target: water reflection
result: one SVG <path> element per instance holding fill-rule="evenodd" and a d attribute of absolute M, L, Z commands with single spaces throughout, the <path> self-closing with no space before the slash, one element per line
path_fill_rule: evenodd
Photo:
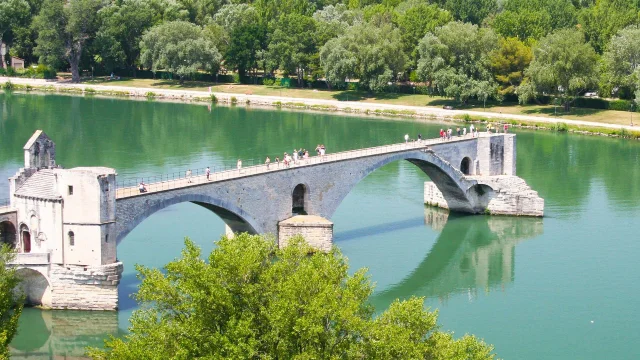
<path fill-rule="evenodd" d="M 73 357 L 74 359 L 83 358 L 87 346 L 102 346 L 104 339 L 110 335 L 117 336 L 119 332 L 118 325 L 118 312 L 86 311 L 42 311 L 27 307 L 20 318 L 19 329 L 31 329 L 24 331 L 20 331 L 11 343 L 10 348 L 12 359 L 50 359 L 54 358 L 51 354 L 56 354 L 55 358 L 62 358 Z"/>
<path fill-rule="evenodd" d="M 522 241 L 541 235 L 543 231 L 543 220 L 539 218 L 484 216 L 464 216 L 452 214 L 445 210 L 425 206 L 425 223 L 440 233 L 436 242 L 415 270 L 400 283 L 376 295 L 375 301 L 387 304 L 397 298 L 404 298 L 408 294 L 430 298 L 437 298 L 444 303 L 453 294 L 468 293 L 471 298 L 477 297 L 478 290 L 488 292 L 497 288 L 501 288 L 514 281 L 515 267 L 515 245 Z"/>

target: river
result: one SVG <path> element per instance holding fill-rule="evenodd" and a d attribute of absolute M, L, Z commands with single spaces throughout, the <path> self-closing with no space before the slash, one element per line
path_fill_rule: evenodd
<path fill-rule="evenodd" d="M 517 173 L 547 201 L 544 219 L 454 215 L 423 206 L 423 183 L 429 178 L 408 162 L 392 163 L 374 172 L 354 188 L 334 214 L 335 243 L 349 259 L 352 270 L 366 266 L 377 287 L 371 301 L 381 311 L 396 298 L 424 296 L 429 307 L 439 310 L 439 324 L 459 336 L 469 332 L 495 345 L 495 352 L 503 359 L 639 359 L 640 317 L 636 302 L 640 292 L 640 142 L 560 133 L 517 130 Z M 35 129 L 43 129 L 56 143 L 56 161 L 65 167 L 100 166 L 116 167 L 119 179 L 182 172 L 188 168 L 233 166 L 239 157 L 246 166 L 302 147 L 312 150 L 321 142 L 331 152 L 399 142 L 405 133 L 433 138 L 444 125 L 412 119 L 391 120 L 305 112 L 97 98 L 0 92 L 0 177 L 8 178 L 23 164 L 22 148 Z M 223 222 L 207 209 L 185 202 L 165 209 L 145 220 L 118 244 L 118 257 L 126 265 L 119 291 L 121 311 L 104 313 L 26 309 L 11 348 L 15 359 L 81 357 L 85 346 L 101 346 L 103 337 L 125 333 L 135 303 L 130 297 L 137 285 L 133 264 L 160 267 L 178 256 L 187 235 L 208 253 L 224 230 Z M 8 198 L 8 182 L 0 182 L 0 198 Z"/>

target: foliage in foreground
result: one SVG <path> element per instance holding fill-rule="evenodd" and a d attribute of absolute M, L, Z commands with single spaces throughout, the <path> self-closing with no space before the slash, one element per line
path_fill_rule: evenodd
<path fill-rule="evenodd" d="M 8 246 L 2 245 L 0 248 L 0 359 L 7 359 L 9 355 L 8 348 L 9 344 L 17 332 L 18 320 L 21 314 L 23 306 L 21 301 L 15 297 L 13 290 L 18 285 L 19 281 L 14 268 L 7 268 L 6 264 L 12 260 L 14 255 Z"/>
<path fill-rule="evenodd" d="M 223 358 L 246 359 L 346 359 L 493 359 L 492 347 L 470 335 L 455 340 L 451 333 L 441 332 L 437 324 L 437 312 L 424 311 L 423 298 L 395 301 L 385 312 L 374 318 L 374 310 L 368 301 L 373 289 L 364 268 L 349 276 L 346 258 L 337 250 L 327 253 L 314 253 L 302 238 L 293 239 L 287 248 L 280 251 L 271 239 L 241 233 L 233 239 L 223 237 L 209 256 L 208 261 L 201 259 L 201 250 L 186 238 L 182 257 L 165 266 L 165 271 L 137 266 L 142 282 L 136 297 L 142 307 L 131 318 L 130 333 L 122 339 L 106 340 L 106 350 L 90 349 L 89 355 L 98 359 L 165 359 Z"/>

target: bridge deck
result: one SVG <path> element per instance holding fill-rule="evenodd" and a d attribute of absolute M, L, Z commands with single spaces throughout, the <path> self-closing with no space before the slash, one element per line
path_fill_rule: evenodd
<path fill-rule="evenodd" d="M 116 191 L 116 199 L 119 199 L 145 195 L 151 193 L 189 187 L 213 182 L 222 181 L 270 172 L 285 171 L 300 167 L 311 166 L 324 163 L 342 161 L 361 157 L 405 151 L 425 148 L 431 145 L 469 140 L 473 138 L 470 133 L 465 136 L 453 136 L 451 140 L 443 141 L 439 138 L 380 146 L 369 148 L 353 150 L 311 157 L 307 159 L 299 159 L 297 163 L 287 167 L 281 161 L 279 165 L 273 162 L 268 167 L 264 164 L 210 173 L 209 181 L 205 175 L 198 175 L 188 178 L 184 177 L 148 183 L 145 183 L 147 191 L 144 193 L 140 193 L 138 185 L 126 187 L 119 187 Z M 479 137 L 491 136 L 491 134 L 483 133 L 479 133 Z"/>

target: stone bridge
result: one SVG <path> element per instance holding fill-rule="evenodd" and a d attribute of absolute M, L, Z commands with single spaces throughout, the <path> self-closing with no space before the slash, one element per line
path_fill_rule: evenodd
<path fill-rule="evenodd" d="M 23 286 L 29 302 L 55 308 L 88 309 L 113 309 L 117 307 L 117 290 L 123 265 L 117 261 L 116 244 L 141 222 L 159 210 L 181 202 L 192 202 L 211 210 L 224 220 L 228 232 L 270 233 L 276 235 L 280 246 L 284 246 L 292 235 L 302 234 L 311 245 L 322 250 L 332 247 L 333 225 L 329 220 L 349 192 L 367 175 L 385 165 L 398 160 L 407 160 L 427 174 L 432 181 L 425 184 L 425 203 L 464 213 L 491 213 L 514 215 L 543 216 L 544 201 L 515 174 L 516 163 L 515 134 L 481 134 L 478 138 L 469 135 L 448 140 L 433 139 L 361 149 L 303 159 L 287 167 L 282 164 L 260 165 L 196 176 L 148 183 L 145 192 L 140 192 L 136 183 L 129 187 L 116 187 L 116 170 L 102 167 L 62 169 L 55 162 L 55 144 L 39 129 L 25 145 L 25 167 L 10 179 L 10 200 L 0 210 L 0 240 L 14 247 L 17 253 L 15 265 L 24 276 Z"/>

